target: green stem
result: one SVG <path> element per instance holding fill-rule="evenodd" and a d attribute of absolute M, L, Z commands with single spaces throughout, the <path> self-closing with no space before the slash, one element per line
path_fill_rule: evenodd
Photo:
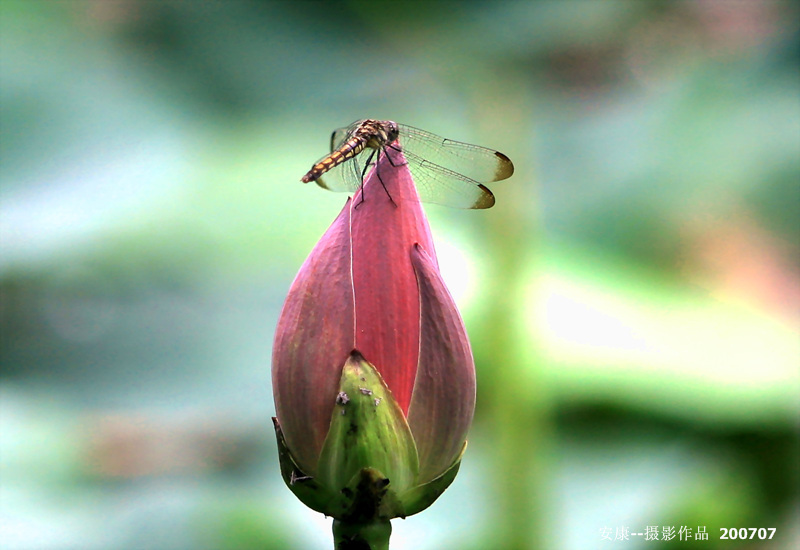
<path fill-rule="evenodd" d="M 530 130 L 524 123 L 502 126 L 503 134 L 510 144 L 517 144 L 518 148 L 508 151 L 513 159 L 523 159 L 517 166 L 519 172 L 503 189 L 503 198 L 487 217 L 482 233 L 486 238 L 485 250 L 491 250 L 491 261 L 486 263 L 482 278 L 493 283 L 482 287 L 484 303 L 488 306 L 481 316 L 478 330 L 472 330 L 486 344 L 474 346 L 476 363 L 479 367 L 478 382 L 492 436 L 491 464 L 486 471 L 493 491 L 491 507 L 487 508 L 493 548 L 508 550 L 525 550 L 532 547 L 549 548 L 556 546 L 549 531 L 548 504 L 551 500 L 548 482 L 552 475 L 551 442 L 552 407 L 538 341 L 532 338 L 527 323 L 532 312 L 521 309 L 521 298 L 527 295 L 539 258 L 537 235 L 541 234 L 539 221 L 534 214 L 535 195 L 529 166 L 536 161 L 530 158 Z M 531 120 L 535 116 L 526 110 L 530 107 L 530 90 L 524 82 L 514 77 L 515 86 L 497 86 L 495 78 L 481 79 L 485 83 L 475 105 L 492 105 L 492 109 L 485 111 L 488 124 L 496 124 L 498 120 Z M 501 364 L 505 368 L 491 368 Z"/>
<path fill-rule="evenodd" d="M 334 519 L 333 524 L 333 530 L 335 550 L 389 550 L 389 540 L 391 533 L 391 523 L 387 520 L 384 521 L 378 520 L 368 523 L 352 523 Z"/>

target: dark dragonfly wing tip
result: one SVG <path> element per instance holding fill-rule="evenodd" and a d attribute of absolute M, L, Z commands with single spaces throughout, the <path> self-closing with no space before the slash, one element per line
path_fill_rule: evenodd
<path fill-rule="evenodd" d="M 498 151 L 495 151 L 495 156 L 498 157 L 499 161 L 497 165 L 495 176 L 495 181 L 503 180 L 513 175 L 514 171 L 514 166 L 512 160 L 504 154 Z"/>
<path fill-rule="evenodd" d="M 476 201 L 472 208 L 477 209 L 486 209 L 494 206 L 495 202 L 495 198 L 491 190 L 482 184 L 478 184 L 479 188 L 485 192 L 476 200 Z"/>
<path fill-rule="evenodd" d="M 326 183 L 323 178 L 317 178 L 317 179 L 313 181 L 320 187 L 327 190 L 333 190 Z"/>

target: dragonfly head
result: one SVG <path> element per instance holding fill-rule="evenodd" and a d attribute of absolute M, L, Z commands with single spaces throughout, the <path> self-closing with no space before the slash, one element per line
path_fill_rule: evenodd
<path fill-rule="evenodd" d="M 388 121 L 381 121 L 380 125 L 383 131 L 385 139 L 385 143 L 388 145 L 395 141 L 399 135 L 399 130 L 398 126 L 396 122 L 386 120 Z"/>

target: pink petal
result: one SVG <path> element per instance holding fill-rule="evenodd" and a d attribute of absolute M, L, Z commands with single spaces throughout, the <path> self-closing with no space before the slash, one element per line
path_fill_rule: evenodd
<path fill-rule="evenodd" d="M 273 350 L 272 381 L 277 414 L 287 444 L 299 466 L 310 476 L 315 472 L 318 457 L 328 430 L 343 366 L 354 346 L 353 296 L 350 259 L 350 217 L 352 201 L 348 200 L 341 212 L 317 244 L 299 271 L 291 287 L 279 319 Z"/>
<path fill-rule="evenodd" d="M 361 192 L 357 193 L 352 202 L 352 267 L 355 304 L 356 347 L 381 374 L 404 413 L 408 413 L 417 367 L 419 351 L 419 292 L 415 274 L 409 258 L 414 243 L 420 243 L 428 250 L 434 251 L 429 227 L 414 184 L 402 153 L 388 149 L 392 163 L 382 154 L 376 170 L 372 171 L 366 179 Z"/>
<path fill-rule="evenodd" d="M 411 256 L 419 284 L 421 311 L 421 335 L 419 363 L 416 382 L 408 415 L 408 420 L 419 451 L 420 472 L 419 483 L 426 483 L 448 469 L 460 454 L 473 417 L 476 392 L 474 363 L 465 327 L 454 302 L 443 282 L 433 259 L 420 244 L 413 249 Z"/>

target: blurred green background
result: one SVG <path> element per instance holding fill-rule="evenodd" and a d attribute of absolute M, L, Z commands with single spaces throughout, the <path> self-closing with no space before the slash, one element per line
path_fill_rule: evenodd
<path fill-rule="evenodd" d="M 364 117 L 393 119 L 451 138 L 500 149 L 516 162 L 514 178 L 492 186 L 498 205 L 487 212 L 427 207 L 445 279 L 463 311 L 478 368 L 478 410 L 460 476 L 434 506 L 416 517 L 394 521 L 393 549 L 769 548 L 788 549 L 800 546 L 798 420 L 800 396 L 800 101 L 798 3 L 764 0 L 497 2 L 159 2 L 142 0 L 0 1 L 0 547 L 33 550 L 331 548 L 330 520 L 302 507 L 281 482 L 271 422 L 270 353 L 275 322 L 292 277 L 346 198 L 298 181 L 327 147 L 331 130 Z M 709 541 L 604 540 L 648 526 L 705 527 Z M 777 527 L 772 541 L 719 541 L 722 527 Z"/>

